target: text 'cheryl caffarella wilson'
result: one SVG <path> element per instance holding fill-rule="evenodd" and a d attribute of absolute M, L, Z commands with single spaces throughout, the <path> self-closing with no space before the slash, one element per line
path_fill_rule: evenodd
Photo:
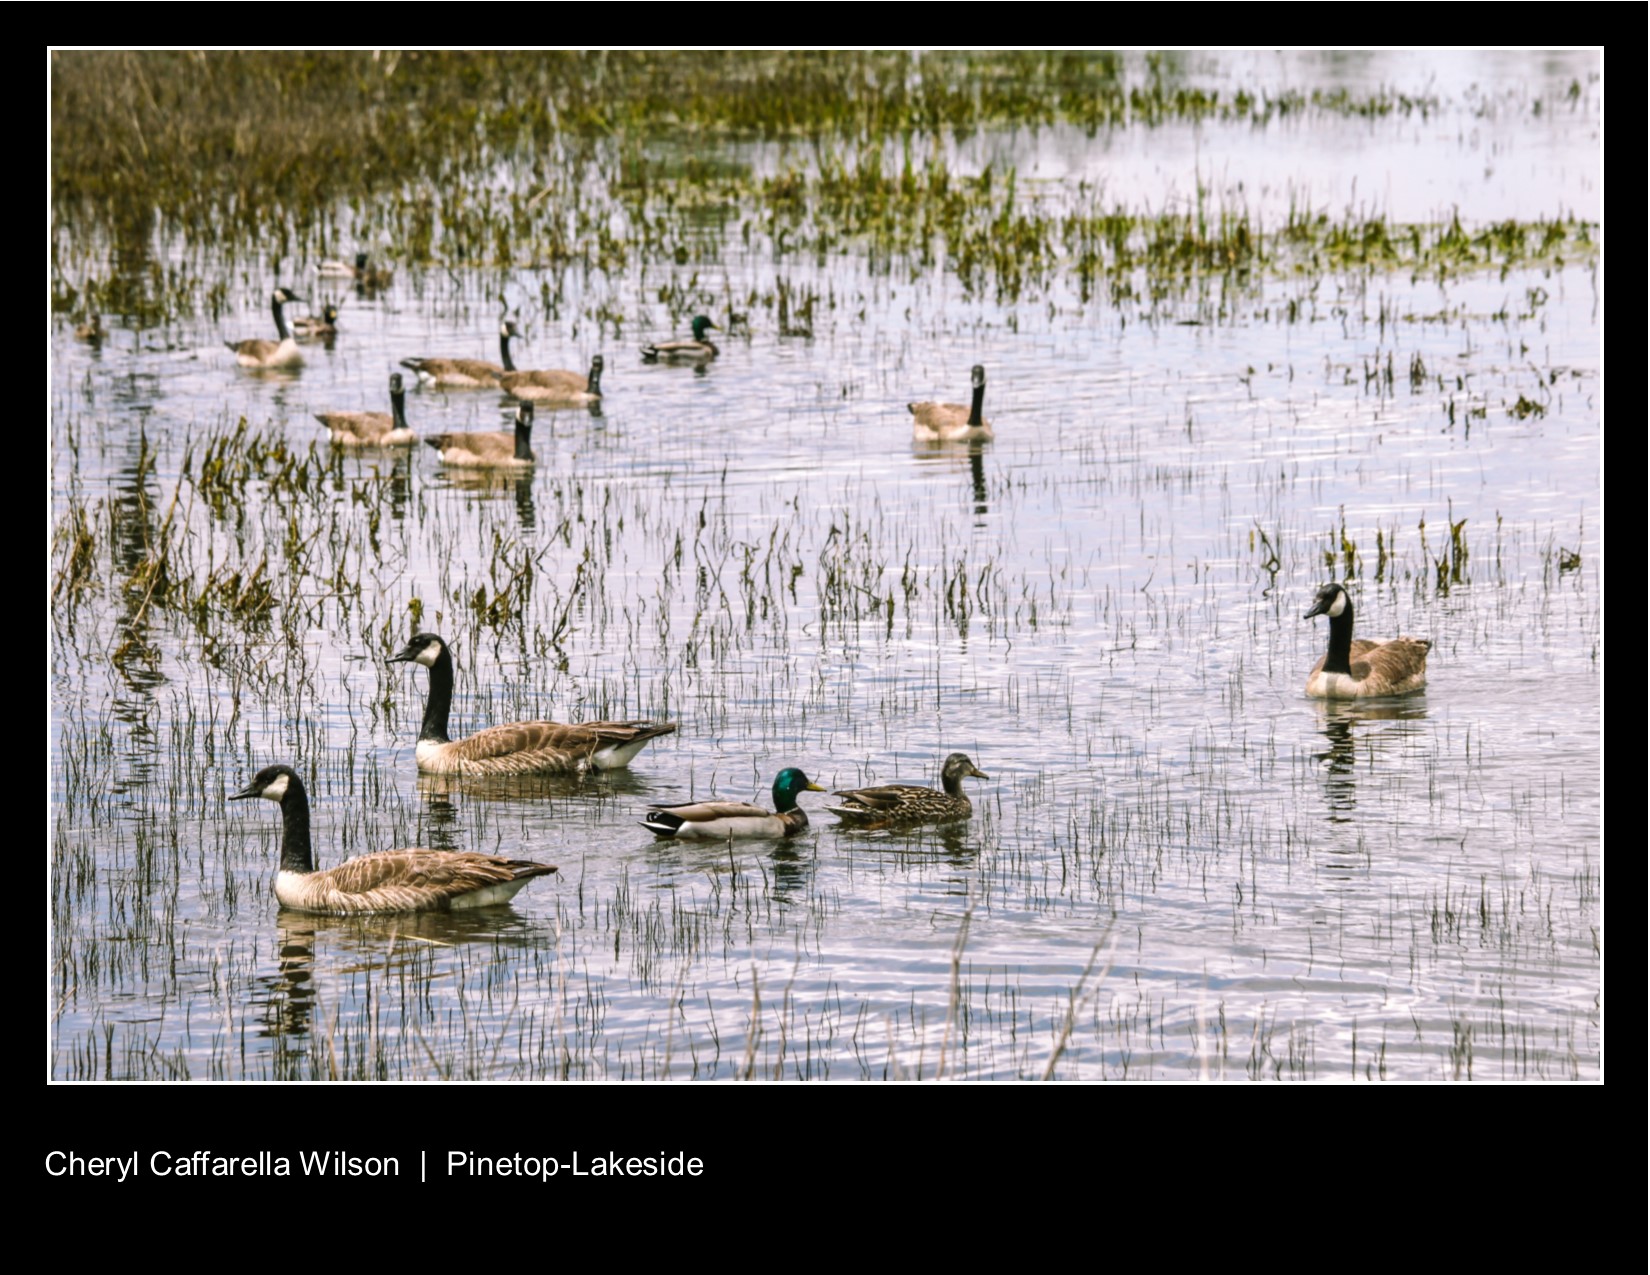
<path fill-rule="evenodd" d="M 342 1151 L 300 1151 L 291 1156 L 262 1150 L 251 1154 L 216 1154 L 207 1150 L 176 1152 L 165 1150 L 101 1156 L 54 1149 L 45 1156 L 45 1172 L 52 1178 L 113 1178 L 119 1183 L 142 1176 L 165 1178 L 306 1176 L 313 1177 L 403 1177 L 402 1155 L 358 1155 Z M 416 1181 L 426 1177 L 463 1178 L 520 1177 L 546 1180 L 557 1176 L 575 1178 L 700 1177 L 706 1172 L 702 1158 L 663 1151 L 632 1156 L 613 1152 L 592 1155 L 574 1150 L 567 1158 L 528 1155 L 488 1156 L 466 1151 L 445 1151 L 426 1158 L 421 1152 L 413 1155 L 404 1175 Z"/>

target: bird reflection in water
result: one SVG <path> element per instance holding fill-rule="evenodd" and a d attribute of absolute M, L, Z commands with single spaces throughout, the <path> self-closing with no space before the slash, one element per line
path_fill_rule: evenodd
<path fill-rule="evenodd" d="M 972 511 L 976 518 L 983 521 L 989 514 L 988 490 L 984 462 L 986 444 L 979 442 L 953 441 L 913 441 L 912 454 L 921 462 L 941 467 L 948 472 L 960 473 L 966 468 L 970 481 L 970 492 L 973 503 Z"/>
<path fill-rule="evenodd" d="M 1328 743 L 1328 749 L 1311 755 L 1323 769 L 1326 804 L 1329 822 L 1349 822 L 1356 808 L 1356 772 L 1359 738 L 1353 724 L 1362 721 L 1390 721 L 1399 724 L 1389 728 L 1368 727 L 1362 732 L 1366 771 L 1370 770 L 1379 756 L 1386 752 L 1396 737 L 1414 733 L 1416 727 L 1406 724 L 1423 720 L 1426 715 L 1424 697 L 1414 695 L 1388 700 L 1313 701 L 1320 715 L 1320 727 Z"/>

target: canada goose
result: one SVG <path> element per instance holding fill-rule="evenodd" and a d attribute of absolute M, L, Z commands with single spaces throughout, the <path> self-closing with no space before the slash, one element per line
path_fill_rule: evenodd
<path fill-rule="evenodd" d="M 496 388 L 502 374 L 516 370 L 511 358 L 509 341 L 522 335 L 513 320 L 502 319 L 499 326 L 500 346 L 502 366 L 477 359 L 416 357 L 401 360 L 400 365 L 416 372 L 421 382 L 429 385 L 463 388 Z"/>
<path fill-rule="evenodd" d="M 532 402 L 522 401 L 517 404 L 516 424 L 513 431 L 474 431 L 458 433 L 445 433 L 424 439 L 426 443 L 437 450 L 444 465 L 459 467 L 524 468 L 532 465 L 536 458 L 530 447 L 534 410 Z"/>
<path fill-rule="evenodd" d="M 292 327 L 299 335 L 320 336 L 334 335 L 337 331 L 337 320 L 339 316 L 339 307 L 335 304 L 329 303 L 323 306 L 321 315 L 302 316 L 293 320 Z"/>
<path fill-rule="evenodd" d="M 408 848 L 365 854 L 328 870 L 316 871 L 311 847 L 309 802 L 301 778 L 290 766 L 274 765 L 261 769 L 244 790 L 230 795 L 229 801 L 262 797 L 280 804 L 283 824 L 282 854 L 274 892 L 281 906 L 299 911 L 337 915 L 458 910 L 505 903 L 534 877 L 556 873 L 556 866 L 477 853 Z"/>
<path fill-rule="evenodd" d="M 394 372 L 389 379 L 392 413 L 351 411 L 316 414 L 315 418 L 329 431 L 334 445 L 344 447 L 387 447 L 413 444 L 417 440 L 405 417 L 405 394 L 402 375 Z"/>
<path fill-rule="evenodd" d="M 389 287 L 393 280 L 393 271 L 387 267 L 374 267 L 369 265 L 369 253 L 362 251 L 356 253 L 354 265 L 338 260 L 324 260 L 316 267 L 317 273 L 324 277 L 350 278 L 365 288 Z"/>
<path fill-rule="evenodd" d="M 413 662 L 429 669 L 429 696 L 416 749 L 417 766 L 421 771 L 472 775 L 580 772 L 589 769 L 617 769 L 627 766 L 649 740 L 676 731 L 676 723 L 644 721 L 602 721 L 577 724 L 531 721 L 486 728 L 462 740 L 450 741 L 447 733 L 454 681 L 452 659 L 444 638 L 427 632 L 414 635 L 404 649 L 387 662 Z"/>
<path fill-rule="evenodd" d="M 719 352 L 717 347 L 705 338 L 706 330 L 718 330 L 707 316 L 699 315 L 690 320 L 693 339 L 645 345 L 640 352 L 644 361 L 653 362 L 705 363 L 717 357 Z"/>
<path fill-rule="evenodd" d="M 844 799 L 842 804 L 826 806 L 847 825 L 857 828 L 875 829 L 908 824 L 946 822 L 971 818 L 972 804 L 961 788 L 965 775 L 989 780 L 988 775 L 978 770 L 966 754 L 954 753 L 946 758 L 942 772 L 943 792 L 919 786 L 892 784 L 853 790 L 840 790 L 833 794 Z"/>
<path fill-rule="evenodd" d="M 601 401 L 600 380 L 604 364 L 603 355 L 597 354 L 593 358 L 588 375 L 566 370 L 539 370 L 506 372 L 498 380 L 499 387 L 506 393 L 520 399 L 553 405 L 581 406 Z"/>
<path fill-rule="evenodd" d="M 92 344 L 99 344 L 107 334 L 102 322 L 101 313 L 94 313 L 88 321 L 77 326 L 74 330 L 73 336 L 78 340 Z"/>
<path fill-rule="evenodd" d="M 824 792 L 823 786 L 809 780 L 799 768 L 782 769 L 773 783 L 774 813 L 750 803 L 710 801 L 652 808 L 646 814 L 642 824 L 661 838 L 723 840 L 738 838 L 782 838 L 796 835 L 809 827 L 806 812 L 797 805 L 797 795 L 804 791 Z"/>
<path fill-rule="evenodd" d="M 913 417 L 913 438 L 918 441 L 990 440 L 994 437 L 990 424 L 981 418 L 985 386 L 985 371 L 983 365 L 975 365 L 971 371 L 972 397 L 970 406 L 932 402 L 909 403 L 907 408 Z"/>
<path fill-rule="evenodd" d="M 1320 588 L 1313 605 L 1303 618 L 1327 615 L 1330 621 L 1328 651 L 1314 666 L 1306 684 L 1306 693 L 1313 698 L 1352 699 L 1399 695 L 1422 689 L 1425 684 L 1427 655 L 1433 642 L 1405 636 L 1385 641 L 1352 638 L 1354 612 L 1350 596 L 1341 584 L 1332 582 Z"/>
<path fill-rule="evenodd" d="M 252 368 L 268 368 L 298 366 L 303 362 L 301 353 L 287 326 L 283 311 L 285 303 L 304 300 L 285 287 L 277 287 L 272 295 L 273 314 L 280 337 L 279 341 L 255 338 L 225 345 L 236 354 L 239 365 Z"/>

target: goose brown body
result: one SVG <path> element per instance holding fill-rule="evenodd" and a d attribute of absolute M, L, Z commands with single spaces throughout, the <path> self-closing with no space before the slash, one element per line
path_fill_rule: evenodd
<path fill-rule="evenodd" d="M 486 728 L 456 742 L 447 736 L 453 685 L 452 659 L 444 639 L 432 633 L 420 633 L 388 662 L 414 662 L 429 669 L 430 693 L 416 751 L 417 767 L 424 772 L 466 775 L 505 775 L 575 773 L 590 769 L 618 769 L 627 766 L 650 740 L 676 731 L 676 723 L 639 720 L 565 724 L 541 720 L 520 722 Z"/>
<path fill-rule="evenodd" d="M 1329 648 L 1314 666 L 1306 682 L 1306 694 L 1312 698 L 1337 699 L 1371 698 L 1407 694 L 1423 689 L 1426 681 L 1426 660 L 1432 644 L 1429 639 L 1400 637 L 1384 641 L 1352 638 L 1353 609 L 1350 597 L 1340 583 L 1331 583 L 1320 589 L 1313 606 L 1303 618 L 1327 615 L 1330 621 Z"/>
<path fill-rule="evenodd" d="M 970 405 L 931 402 L 914 402 L 907 405 L 913 419 L 913 438 L 917 441 L 933 442 L 938 441 L 991 440 L 994 436 L 991 426 L 981 416 L 986 375 L 982 365 L 975 365 L 971 371 L 973 393 Z"/>
<path fill-rule="evenodd" d="M 925 823 L 951 822 L 971 818 L 972 806 L 962 787 L 962 779 L 968 776 L 989 779 L 965 754 L 953 753 L 945 761 L 942 772 L 943 791 L 914 785 L 894 784 L 839 791 L 833 794 L 843 800 L 826 807 L 847 825 L 858 828 L 873 829 Z"/>
<path fill-rule="evenodd" d="M 426 443 L 437 451 L 444 465 L 465 468 L 525 468 L 534 464 L 536 458 L 530 446 L 534 409 L 530 400 L 518 403 L 516 425 L 513 431 L 472 431 L 460 433 L 445 433 L 426 438 Z"/>
<path fill-rule="evenodd" d="M 499 379 L 499 389 L 517 398 L 547 405 L 583 406 L 601 401 L 600 381 L 604 363 L 602 355 L 595 355 L 588 375 L 566 370 L 529 370 L 504 373 Z"/>
<path fill-rule="evenodd" d="M 522 335 L 512 320 L 501 320 L 499 331 L 501 363 L 493 363 L 480 359 L 432 357 L 417 357 L 400 360 L 400 365 L 414 371 L 422 383 L 449 388 L 497 388 L 501 376 L 515 370 L 508 342 Z"/>
<path fill-rule="evenodd" d="M 401 375 L 397 373 L 390 377 L 391 413 L 361 411 L 321 413 L 314 417 L 329 431 L 333 445 L 350 448 L 383 447 L 409 445 L 416 441 L 416 436 L 407 424 L 404 409 L 405 394 Z"/>
<path fill-rule="evenodd" d="M 331 869 L 315 870 L 310 841 L 308 798 L 300 777 L 290 766 L 270 766 L 259 772 L 245 789 L 230 796 L 230 801 L 261 797 L 279 803 L 283 814 L 282 864 L 276 880 L 276 897 L 283 907 L 304 912 L 338 915 L 459 910 L 505 903 L 535 877 L 556 873 L 556 866 L 478 853 L 418 848 L 395 849 L 359 856 Z"/>
<path fill-rule="evenodd" d="M 287 325 L 284 315 L 284 305 L 290 302 L 303 299 L 285 288 L 277 288 L 272 295 L 272 309 L 280 340 L 275 341 L 259 338 L 248 339 L 238 342 L 226 342 L 226 347 L 235 353 L 238 365 L 251 368 L 275 368 L 302 365 L 302 354 Z"/>

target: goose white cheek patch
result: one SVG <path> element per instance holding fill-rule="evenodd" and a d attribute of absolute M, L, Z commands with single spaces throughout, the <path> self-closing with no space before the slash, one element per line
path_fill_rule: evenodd
<path fill-rule="evenodd" d="M 1338 617 L 1344 612 L 1347 602 L 1347 597 L 1343 590 L 1342 592 L 1337 592 L 1335 600 L 1328 609 L 1327 614 L 1333 618 Z"/>
<path fill-rule="evenodd" d="M 432 667 L 443 649 L 439 643 L 432 643 L 423 649 L 415 658 L 415 662 L 427 668 Z"/>
<path fill-rule="evenodd" d="M 280 775 L 263 790 L 262 797 L 278 802 L 283 800 L 288 790 L 289 782 L 289 777 L 285 775 Z"/>

